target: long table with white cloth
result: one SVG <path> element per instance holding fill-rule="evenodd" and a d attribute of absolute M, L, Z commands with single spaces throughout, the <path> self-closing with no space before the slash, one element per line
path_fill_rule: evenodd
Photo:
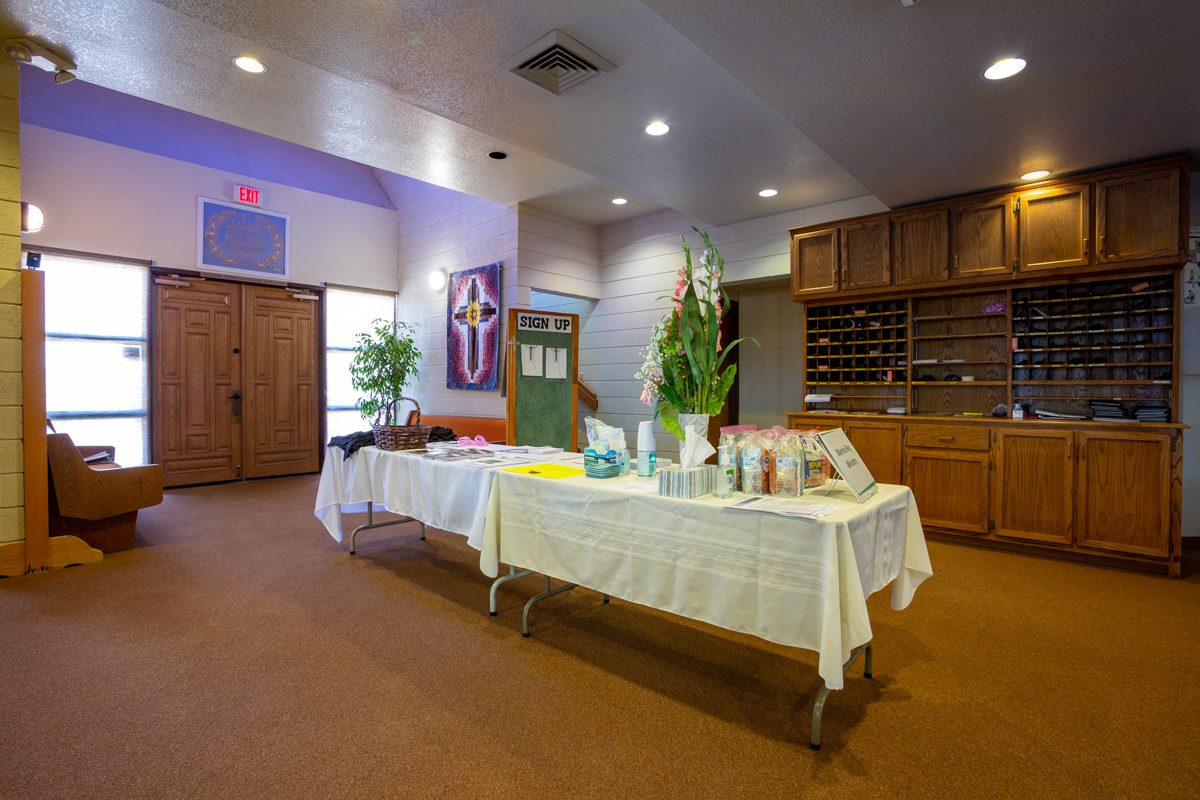
<path fill-rule="evenodd" d="M 906 486 L 880 485 L 878 493 L 860 505 L 846 487 L 804 495 L 841 508 L 814 521 L 725 508 L 745 495 L 722 500 L 710 495 L 694 499 L 661 498 L 644 479 L 633 476 L 601 480 L 579 477 L 552 479 L 500 470 L 482 469 L 365 447 L 346 460 L 338 448 L 328 449 L 314 512 L 336 540 L 342 541 L 342 504 L 377 503 L 389 510 L 466 537 L 469 545 L 480 551 L 480 569 L 495 578 L 502 563 L 523 569 L 500 580 L 534 572 L 612 596 L 781 644 L 818 652 L 818 672 L 825 683 L 814 708 L 813 747 L 819 746 L 820 713 L 828 690 L 842 688 L 844 671 L 866 647 L 868 675 L 872 633 L 866 599 L 892 583 L 891 608 L 906 609 L 920 583 L 933 574 L 913 494 Z"/>

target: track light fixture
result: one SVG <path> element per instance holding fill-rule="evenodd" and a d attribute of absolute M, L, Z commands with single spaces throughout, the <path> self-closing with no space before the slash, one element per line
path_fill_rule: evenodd
<path fill-rule="evenodd" d="M 18 38 L 5 41 L 3 47 L 6 54 L 12 59 L 20 63 L 25 63 L 55 74 L 55 83 L 61 84 L 71 81 L 76 77 L 71 70 L 77 69 L 77 65 L 68 57 L 39 41 L 29 38 Z"/>

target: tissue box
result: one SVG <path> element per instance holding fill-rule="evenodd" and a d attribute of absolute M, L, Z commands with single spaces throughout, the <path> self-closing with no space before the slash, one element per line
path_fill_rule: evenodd
<path fill-rule="evenodd" d="M 673 467 L 665 467 L 658 470 L 660 496 L 689 499 L 710 493 L 715 489 L 716 467 L 712 465 L 701 465 L 693 468 Z"/>

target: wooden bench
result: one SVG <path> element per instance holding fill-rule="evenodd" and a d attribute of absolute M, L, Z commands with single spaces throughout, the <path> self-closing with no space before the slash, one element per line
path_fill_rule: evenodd
<path fill-rule="evenodd" d="M 51 480 L 49 488 L 50 530 L 52 536 L 72 535 L 107 554 L 132 548 L 138 509 L 160 504 L 163 498 L 162 471 L 159 465 L 124 467 L 114 463 L 100 463 L 90 466 L 85 460 L 86 456 L 106 451 L 111 458 L 112 448 L 76 447 L 68 434 L 56 433 L 47 436 L 47 453 Z"/>
<path fill-rule="evenodd" d="M 490 418 L 463 416 L 445 416 L 422 414 L 420 420 L 420 424 L 424 425 L 445 427 L 451 429 L 457 437 L 467 436 L 471 439 L 480 434 L 490 443 L 505 443 L 507 436 L 507 421 L 503 418 Z M 417 412 L 411 411 L 406 422 L 409 425 L 413 424 Z"/>

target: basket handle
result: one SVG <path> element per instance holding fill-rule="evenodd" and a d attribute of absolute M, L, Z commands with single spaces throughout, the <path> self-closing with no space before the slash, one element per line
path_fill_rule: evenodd
<path fill-rule="evenodd" d="M 420 424 L 421 411 L 419 404 L 415 399 L 407 397 L 398 397 L 389 404 L 393 411 L 393 417 L 395 424 L 400 425 L 399 416 L 398 403 L 403 400 L 410 402 L 415 406 L 416 413 L 416 417 L 413 423 L 415 426 Z"/>

